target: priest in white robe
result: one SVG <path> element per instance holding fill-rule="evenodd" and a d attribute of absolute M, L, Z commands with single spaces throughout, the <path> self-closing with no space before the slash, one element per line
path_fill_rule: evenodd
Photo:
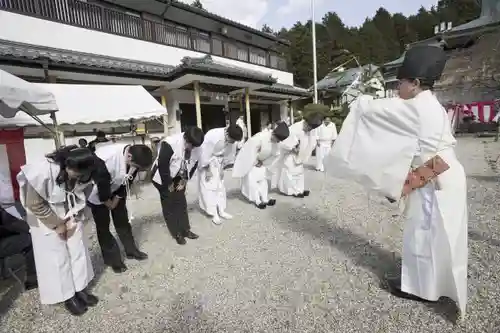
<path fill-rule="evenodd" d="M 127 270 L 118 245 L 110 230 L 111 216 L 117 234 L 121 241 L 128 259 L 143 260 L 147 259 L 147 254 L 139 250 L 135 242 L 133 234 L 126 202 L 130 194 L 133 183 L 138 173 L 150 169 L 153 161 L 152 152 L 148 146 L 142 144 L 130 145 L 114 143 L 96 148 L 95 154 L 100 160 L 99 165 L 93 177 L 96 183 L 88 200 L 96 226 L 97 236 L 105 265 L 110 266 L 115 273 L 121 273 Z"/>
<path fill-rule="evenodd" d="M 168 228 L 172 236 L 179 245 L 186 245 L 186 239 L 196 240 L 200 237 L 192 232 L 189 221 L 186 197 L 186 189 L 188 182 L 193 176 L 197 168 L 200 155 L 200 147 L 204 140 L 204 133 L 199 127 L 187 127 L 184 132 L 170 136 L 162 140 L 159 147 L 159 151 L 157 159 L 153 165 L 152 174 L 153 183 L 159 192 L 163 215 Z"/>
<path fill-rule="evenodd" d="M 325 160 L 325 170 L 333 176 L 357 182 L 370 191 L 375 191 L 390 198 L 398 200 L 402 197 L 402 190 L 409 172 L 438 156 L 450 167 L 422 187 L 416 188 L 402 199 L 406 205 L 405 209 L 406 221 L 404 225 L 401 278 L 387 280 L 391 291 L 395 296 L 432 303 L 445 296 L 455 300 L 464 316 L 467 302 L 467 223 L 468 225 L 466 174 L 454 151 L 456 141 L 452 134 L 450 124 L 445 110 L 432 92 L 433 83 L 440 78 L 446 62 L 446 55 L 439 46 L 417 46 L 407 51 L 403 64 L 398 73 L 400 98 L 374 99 L 363 94 L 351 104 L 350 112 L 343 124 L 341 131 L 330 154 Z"/>
<path fill-rule="evenodd" d="M 233 217 L 226 212 L 226 189 L 224 183 L 224 160 L 229 156 L 234 156 L 237 142 L 241 140 L 243 136 L 243 132 L 240 126 L 233 124 L 225 128 L 215 128 L 208 131 L 205 135 L 204 141 L 201 147 L 200 158 L 198 166 L 199 196 L 199 205 L 202 211 L 212 217 L 213 224 L 221 224 L 221 219 L 230 219 Z"/>
<path fill-rule="evenodd" d="M 317 132 L 318 137 L 318 141 L 316 149 L 316 170 L 322 172 L 324 171 L 324 167 L 323 162 L 324 158 L 328 155 L 334 142 L 337 137 L 337 130 L 336 125 L 332 122 L 330 117 L 326 117 L 322 125 L 318 127 Z"/>
<path fill-rule="evenodd" d="M 289 137 L 281 143 L 280 161 L 277 163 L 280 169 L 277 181 L 278 189 L 282 194 L 299 198 L 303 198 L 309 195 L 310 191 L 305 189 L 304 169 L 304 165 L 311 156 L 314 149 L 317 143 L 317 134 L 315 130 L 321 125 L 324 117 L 322 114 L 315 112 L 309 114 L 302 120 L 289 127 L 290 133 Z"/>
<path fill-rule="evenodd" d="M 88 219 L 85 213 L 86 203 L 86 190 L 92 187 L 91 176 L 95 166 L 96 158 L 88 148 L 79 148 L 75 145 L 61 148 L 37 163 L 29 164 L 22 166 L 17 178 L 20 188 L 20 199 L 27 212 L 26 217 L 30 230 L 34 254 L 40 299 L 42 304 L 51 304 L 64 303 L 65 308 L 73 315 L 83 315 L 89 307 L 94 306 L 98 303 L 98 299 L 87 290 L 88 285 L 94 276 L 87 240 L 84 230 L 84 224 Z"/>
<path fill-rule="evenodd" d="M 247 199 L 261 209 L 265 209 L 268 206 L 273 206 L 277 203 L 275 199 L 269 199 L 268 192 L 267 170 L 275 167 L 279 156 L 279 149 L 278 144 L 289 136 L 289 131 L 288 126 L 283 122 L 279 122 L 274 130 L 265 129 L 253 136 L 245 142 L 236 159 L 233 169 L 233 177 L 241 179 L 241 192 Z"/>

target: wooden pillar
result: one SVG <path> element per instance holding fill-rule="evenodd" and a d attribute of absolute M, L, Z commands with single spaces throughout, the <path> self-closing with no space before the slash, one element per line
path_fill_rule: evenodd
<path fill-rule="evenodd" d="M 245 88 L 245 107 L 246 111 L 247 131 L 248 135 L 247 138 L 249 138 L 252 136 L 251 121 L 250 103 L 250 99 L 249 88 Z"/>
<path fill-rule="evenodd" d="M 52 118 L 54 133 L 54 137 L 55 145 L 56 149 L 58 149 L 65 144 L 64 133 L 59 130 L 58 122 L 57 121 L 56 112 L 51 112 L 50 115 L 51 120 Z M 44 66 L 45 81 L 48 83 L 56 83 L 57 79 L 56 76 L 50 76 L 48 70 L 48 66 Z"/>
<path fill-rule="evenodd" d="M 168 114 L 166 97 L 163 94 L 161 97 L 161 102 L 162 106 L 166 109 L 166 112 L 162 115 L 162 119 L 164 132 L 164 136 L 167 136 L 168 134 L 168 122 L 169 124 L 168 118 Z M 171 110 L 170 112 L 176 112 Z"/>
<path fill-rule="evenodd" d="M 194 94 L 196 111 L 196 115 L 197 127 L 199 127 L 201 130 L 202 128 L 202 122 L 201 109 L 200 96 L 200 92 L 199 81 L 194 81 Z"/>
<path fill-rule="evenodd" d="M 294 124 L 294 107 L 292 102 L 290 102 L 290 125 Z"/>

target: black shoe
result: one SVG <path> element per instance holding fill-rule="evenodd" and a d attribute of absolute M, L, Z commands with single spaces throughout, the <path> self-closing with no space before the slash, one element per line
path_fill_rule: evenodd
<path fill-rule="evenodd" d="M 25 291 L 33 290 L 38 288 L 38 283 L 35 279 L 35 281 L 26 281 L 24 284 Z"/>
<path fill-rule="evenodd" d="M 186 237 L 186 238 L 194 240 L 194 239 L 198 239 L 199 237 L 198 235 L 190 231 L 189 231 L 185 233 L 184 237 Z"/>
<path fill-rule="evenodd" d="M 91 294 L 84 289 L 85 290 L 79 291 L 81 292 L 76 292 L 76 296 L 81 302 L 90 307 L 97 305 L 98 301 L 99 301 L 97 297 Z"/>
<path fill-rule="evenodd" d="M 264 209 L 268 206 L 266 204 L 262 203 L 255 206 L 258 207 L 260 209 Z"/>
<path fill-rule="evenodd" d="M 122 264 L 112 265 L 107 265 L 110 266 L 112 268 L 113 272 L 118 274 L 123 273 L 128 270 L 125 264 L 121 263 Z"/>
<path fill-rule="evenodd" d="M 401 289 L 401 283 L 400 279 L 387 279 L 387 283 L 389 287 L 389 292 L 394 296 L 400 298 L 417 301 L 427 303 L 435 303 L 438 301 L 430 301 L 419 297 L 415 295 L 404 292 Z"/>
<path fill-rule="evenodd" d="M 142 261 L 148 259 L 148 255 L 145 253 L 138 250 L 136 250 L 132 252 L 126 254 L 126 257 L 129 259 L 134 259 L 140 261 Z"/>
<path fill-rule="evenodd" d="M 181 236 L 176 236 L 175 238 L 176 242 L 180 245 L 185 245 L 187 243 L 185 239 L 185 237 Z"/>
<path fill-rule="evenodd" d="M 276 200 L 274 199 L 270 199 L 267 204 L 267 206 L 274 206 L 276 204 Z"/>
<path fill-rule="evenodd" d="M 304 194 L 295 194 L 297 195 L 293 195 L 293 197 L 300 198 L 304 198 Z"/>
<path fill-rule="evenodd" d="M 71 313 L 72 315 L 77 316 L 83 315 L 88 309 L 86 305 L 75 295 L 73 297 L 69 299 L 64 302 L 64 305 L 67 311 Z"/>
<path fill-rule="evenodd" d="M 310 191 L 309 190 L 305 190 L 303 193 L 303 196 L 306 197 L 310 195 Z"/>

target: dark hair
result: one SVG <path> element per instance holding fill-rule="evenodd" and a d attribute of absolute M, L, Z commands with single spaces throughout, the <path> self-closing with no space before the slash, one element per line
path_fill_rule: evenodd
<path fill-rule="evenodd" d="M 188 127 L 187 127 L 184 133 L 184 139 L 188 142 L 194 147 L 200 147 L 202 144 L 204 140 L 204 135 L 203 131 L 199 128 L 194 126 L 190 126 Z"/>
<path fill-rule="evenodd" d="M 58 164 L 60 168 L 59 174 L 56 179 L 56 183 L 60 185 L 69 179 L 65 168 L 70 168 L 83 174 L 79 181 L 83 183 L 90 181 L 90 176 L 94 170 L 96 164 L 95 161 L 96 157 L 89 148 L 81 148 L 76 145 L 71 145 L 62 147 L 45 156 L 53 162 Z"/>
<path fill-rule="evenodd" d="M 80 138 L 78 141 L 79 145 L 83 147 L 86 147 L 88 145 L 88 141 L 84 138 Z"/>
<path fill-rule="evenodd" d="M 227 134 L 229 137 L 230 138 L 236 141 L 240 141 L 243 137 L 243 131 L 241 127 L 235 124 L 231 124 L 227 129 Z"/>
<path fill-rule="evenodd" d="M 138 144 L 134 145 L 131 145 L 128 150 L 128 152 L 131 156 L 131 158 L 132 162 L 136 164 L 141 168 L 146 168 L 152 165 L 153 161 L 153 153 L 151 149 L 147 146 L 143 144 Z"/>
<path fill-rule="evenodd" d="M 415 82 L 415 81 L 419 80 L 419 88 L 422 90 L 433 90 L 433 89 L 435 82 L 434 80 L 426 79 L 410 78 L 412 79 L 406 79 L 410 82 L 416 83 Z"/>

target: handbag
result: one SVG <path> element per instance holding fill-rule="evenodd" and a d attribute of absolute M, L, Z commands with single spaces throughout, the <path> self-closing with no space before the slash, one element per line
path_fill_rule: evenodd
<path fill-rule="evenodd" d="M 402 192 L 402 196 L 406 196 L 416 189 L 423 187 L 433 180 L 438 176 L 449 169 L 449 166 L 440 156 L 436 155 L 421 166 L 410 171 L 408 174 L 404 184 Z"/>

